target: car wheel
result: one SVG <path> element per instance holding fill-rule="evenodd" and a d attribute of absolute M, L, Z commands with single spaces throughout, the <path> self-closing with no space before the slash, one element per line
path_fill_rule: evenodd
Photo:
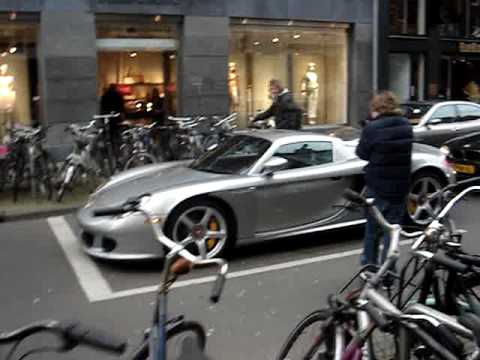
<path fill-rule="evenodd" d="M 180 242 L 184 241 L 188 238 L 194 240 L 196 246 L 188 246 L 192 252 L 205 258 L 211 258 L 223 256 L 234 245 L 233 236 L 233 224 L 227 220 L 226 213 L 222 207 L 214 201 L 208 200 L 200 200 L 182 205 L 174 210 L 166 227 L 166 235 L 176 242 Z"/>
<path fill-rule="evenodd" d="M 445 180 L 435 173 L 429 172 L 422 172 L 415 176 L 411 184 L 407 202 L 407 218 L 412 224 L 417 225 L 424 226 L 428 224 L 433 220 L 433 216 L 439 213 L 441 209 L 441 201 L 437 199 L 433 200 L 429 200 L 427 196 L 441 189 L 445 186 Z"/>

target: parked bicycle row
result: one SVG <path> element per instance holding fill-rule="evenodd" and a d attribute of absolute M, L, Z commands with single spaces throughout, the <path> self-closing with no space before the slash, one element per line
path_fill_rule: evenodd
<path fill-rule="evenodd" d="M 7 151 L 0 161 L 0 190 L 12 189 L 14 202 L 18 200 L 20 190 L 29 189 L 33 197 L 41 196 L 51 199 L 55 196 L 57 201 L 62 201 L 66 191 L 79 186 L 87 187 L 91 192 L 97 185 L 117 172 L 143 165 L 151 164 L 167 160 L 178 160 L 195 158 L 207 150 L 224 141 L 236 127 L 237 114 L 232 114 L 226 117 L 170 117 L 166 125 L 159 126 L 155 124 L 143 125 L 118 124 L 121 114 L 111 114 L 107 115 L 97 115 L 87 124 L 71 124 L 65 129 L 73 139 L 73 149 L 63 162 L 57 163 L 45 148 L 44 142 L 48 128 L 12 128 L 6 145 Z"/>
<path fill-rule="evenodd" d="M 391 240 L 386 259 L 381 267 L 364 267 L 337 293 L 328 297 L 328 307 L 313 312 L 300 321 L 280 348 L 277 360 L 324 359 L 440 359 L 449 360 L 464 359 L 473 360 L 480 359 L 480 300 L 478 290 L 480 283 L 480 256 L 466 252 L 462 247 L 462 237 L 466 230 L 457 228 L 450 211 L 471 193 L 480 191 L 480 186 L 470 186 L 480 183 L 480 178 L 474 178 L 447 187 L 428 196 L 442 203 L 442 210 L 425 229 L 412 232 L 396 224 L 389 224 L 375 205 L 375 201 L 351 190 L 344 193 L 351 206 L 366 208 L 374 217 L 383 230 L 389 233 Z M 145 338 L 128 358 L 164 360 L 173 354 L 179 359 L 207 359 L 204 353 L 206 342 L 205 328 L 200 324 L 190 321 L 182 315 L 172 317 L 167 310 L 167 298 L 169 291 L 177 278 L 191 271 L 194 266 L 215 266 L 219 268 L 210 300 L 217 303 L 224 287 L 228 265 L 223 259 L 205 259 L 205 239 L 190 237 L 179 243 L 172 241 L 163 234 L 159 220 L 150 210 L 151 196 L 143 194 L 119 206 L 94 210 L 95 217 L 116 216 L 131 212 L 141 212 L 152 227 L 157 240 L 169 250 L 164 266 L 163 281 L 159 288 L 151 327 L 145 334 Z M 119 354 L 127 350 L 127 342 L 108 335 L 69 324 L 48 321 L 34 324 L 13 332 L 0 334 L 0 343 L 14 343 L 42 331 L 56 333 L 62 340 L 60 347 L 49 350 L 61 352 L 73 350 L 77 345 L 85 345 Z M 400 243 L 403 238 L 413 240 L 407 261 L 399 267 Z M 7 359 L 11 359 L 17 347 L 13 348 Z M 43 349 L 29 350 L 30 355 Z"/>

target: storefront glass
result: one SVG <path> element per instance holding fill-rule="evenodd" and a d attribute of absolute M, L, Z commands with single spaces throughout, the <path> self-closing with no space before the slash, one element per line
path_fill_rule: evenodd
<path fill-rule="evenodd" d="M 36 42 L 38 26 L 38 17 L 30 14 L 14 13 L 0 13 L 0 63 L 0 144 L 6 134 L 6 129 L 13 124 L 20 125 L 36 125 L 39 119 L 38 102 L 38 84 L 36 50 Z"/>
<path fill-rule="evenodd" d="M 427 0 L 390 0 L 389 2 L 390 34 L 416 35 L 426 35 L 426 4 Z"/>
<path fill-rule="evenodd" d="M 319 23 L 275 23 L 255 22 L 251 20 L 233 21 L 231 32 L 229 72 L 229 84 L 230 106 L 232 112 L 238 112 L 243 126 L 247 124 L 249 118 L 253 116 L 259 111 L 265 111 L 271 104 L 268 89 L 269 79 L 278 79 L 291 91 L 297 104 L 304 110 L 304 124 L 346 123 L 347 117 L 347 75 L 348 63 L 347 40 L 348 26 L 341 24 Z"/>
<path fill-rule="evenodd" d="M 127 119 L 163 121 L 166 115 L 176 113 L 177 103 L 176 95 L 177 89 L 177 59 L 179 19 L 172 17 L 150 16 L 104 16 L 97 16 L 98 84 L 97 93 L 99 97 L 100 111 L 105 112 L 102 108 L 102 97 L 111 86 L 123 96 L 125 115 Z"/>
<path fill-rule="evenodd" d="M 447 38 L 458 38 L 467 36 L 469 32 L 467 21 L 468 16 L 467 7 L 467 0 L 436 0 L 434 1 L 429 1 L 429 4 L 427 22 L 429 29 L 437 31 L 440 37 Z"/>

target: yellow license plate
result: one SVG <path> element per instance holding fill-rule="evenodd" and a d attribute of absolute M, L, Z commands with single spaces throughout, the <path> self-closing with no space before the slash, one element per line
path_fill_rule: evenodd
<path fill-rule="evenodd" d="M 470 174 L 474 174 L 475 172 L 475 166 L 473 165 L 454 164 L 452 164 L 452 165 L 454 169 L 454 170 L 460 173 Z"/>

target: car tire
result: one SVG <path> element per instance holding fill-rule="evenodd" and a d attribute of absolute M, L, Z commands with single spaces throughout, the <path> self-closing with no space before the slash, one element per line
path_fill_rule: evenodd
<path fill-rule="evenodd" d="M 199 199 L 186 202 L 175 208 L 168 218 L 165 228 L 165 234 L 171 239 L 176 242 L 180 242 L 187 236 L 191 236 L 197 239 L 197 247 L 193 244 L 187 248 L 194 253 L 201 255 L 201 251 L 198 244 L 203 242 L 205 247 L 205 258 L 223 257 L 227 255 L 235 245 L 235 223 L 231 216 L 227 216 L 228 212 L 221 203 L 210 199 Z M 207 231 L 217 235 L 208 238 Z"/>
<path fill-rule="evenodd" d="M 428 201 L 425 196 L 445 187 L 447 183 L 444 177 L 433 171 L 421 171 L 413 176 L 410 186 L 406 207 L 406 223 L 411 225 L 423 227 L 429 224 L 432 219 L 428 214 L 432 211 L 437 215 L 441 208 L 441 204 L 439 200 Z"/>

